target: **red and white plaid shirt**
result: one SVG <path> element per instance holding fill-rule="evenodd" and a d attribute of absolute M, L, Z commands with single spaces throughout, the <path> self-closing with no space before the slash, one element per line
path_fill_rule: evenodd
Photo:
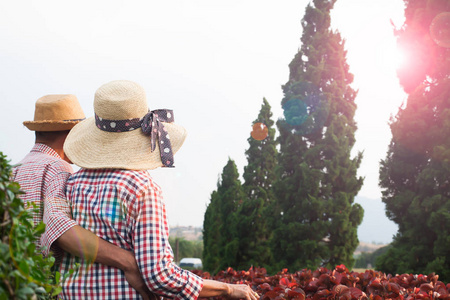
<path fill-rule="evenodd" d="M 196 299 L 203 286 L 203 280 L 191 272 L 181 269 L 173 263 L 173 253 L 169 243 L 169 231 L 165 207 L 160 187 L 154 182 L 147 171 L 113 170 L 94 170 L 82 169 L 71 176 L 67 184 L 67 198 L 71 204 L 73 218 L 79 225 L 112 243 L 129 251 L 133 251 L 142 276 L 150 290 L 162 296 L 175 299 Z M 60 271 L 63 276 L 79 262 L 81 267 L 63 282 L 63 291 L 59 298 L 72 299 L 141 299 L 140 295 L 127 283 L 123 271 L 104 265 L 96 263 L 88 265 L 81 259 L 65 253 Z"/>
<path fill-rule="evenodd" d="M 42 221 L 47 225 L 45 231 L 41 236 L 37 246 L 41 248 L 43 254 L 47 255 L 54 241 L 60 237 L 65 232 L 76 224 L 71 218 L 70 211 L 70 207 L 65 197 L 65 189 L 66 181 L 73 172 L 71 165 L 65 161 L 50 147 L 46 145 L 37 143 L 22 161 L 13 169 L 12 180 L 18 182 L 25 193 L 20 196 L 27 208 L 32 208 L 31 203 L 34 203 L 39 210 L 32 214 L 35 226 Z M 55 257 L 62 255 L 62 250 L 56 246 L 51 249 L 55 252 Z"/>

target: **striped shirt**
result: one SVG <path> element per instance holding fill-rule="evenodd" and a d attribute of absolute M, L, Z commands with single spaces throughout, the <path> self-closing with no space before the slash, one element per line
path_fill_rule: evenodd
<path fill-rule="evenodd" d="M 162 296 L 175 299 L 196 299 L 203 285 L 202 279 L 190 272 L 180 268 L 173 263 L 173 253 L 169 243 L 169 231 L 165 207 L 160 187 L 154 182 L 147 171 L 113 170 L 95 170 L 81 169 L 68 179 L 67 188 L 67 197 L 70 203 L 74 220 L 81 226 L 91 231 L 101 238 L 127 250 L 133 251 L 142 276 L 150 290 Z M 140 295 L 127 283 L 123 271 L 104 265 L 96 263 L 88 265 L 81 259 L 65 253 L 60 271 L 62 275 L 67 274 L 69 269 L 74 268 L 76 263 L 80 263 L 80 268 L 70 276 L 63 284 L 63 291 L 59 298 L 72 299 L 141 299 Z"/>
<path fill-rule="evenodd" d="M 28 155 L 13 169 L 12 179 L 20 184 L 21 189 L 26 193 L 20 196 L 24 202 L 26 208 L 31 208 L 34 203 L 38 209 L 32 213 L 34 225 L 39 224 L 42 220 L 46 225 L 45 231 L 41 236 L 38 245 L 44 255 L 47 255 L 51 248 L 57 258 L 62 255 L 62 250 L 58 247 L 51 247 L 55 240 L 57 239 L 65 232 L 77 224 L 71 219 L 70 208 L 65 197 L 65 189 L 66 181 L 73 172 L 71 165 L 65 161 L 50 147 L 44 144 L 36 143 Z"/>

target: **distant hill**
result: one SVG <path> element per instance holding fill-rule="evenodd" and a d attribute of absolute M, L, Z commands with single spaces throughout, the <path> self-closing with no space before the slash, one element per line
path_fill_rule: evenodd
<path fill-rule="evenodd" d="M 362 242 L 361 241 L 359 245 L 357 248 L 354 253 L 354 255 L 358 255 L 362 253 L 363 252 L 367 253 L 371 253 L 387 245 L 383 244 L 377 244 Z"/>
<path fill-rule="evenodd" d="M 176 237 L 185 239 L 186 240 L 192 240 L 190 241 L 198 240 L 202 240 L 202 228 L 198 227 L 188 226 L 172 226 L 174 227 L 170 227 L 169 232 L 170 237 L 172 238 L 176 238 Z"/>
<path fill-rule="evenodd" d="M 398 225 L 388 219 L 385 213 L 385 204 L 379 199 L 373 199 L 357 196 L 354 201 L 360 204 L 364 209 L 364 216 L 362 224 L 358 228 L 358 237 L 361 243 L 362 242 L 377 244 L 389 244 L 398 230 Z"/>

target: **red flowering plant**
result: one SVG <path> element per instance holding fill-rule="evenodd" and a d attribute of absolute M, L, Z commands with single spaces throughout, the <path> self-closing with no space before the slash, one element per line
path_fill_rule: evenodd
<path fill-rule="evenodd" d="M 344 265 L 339 265 L 334 269 L 320 268 L 314 271 L 305 269 L 291 273 L 284 269 L 272 276 L 268 276 L 265 268 L 251 268 L 247 271 L 237 271 L 229 268 L 212 276 L 207 272 L 196 270 L 192 271 L 204 279 L 212 279 L 229 283 L 247 284 L 260 295 L 260 300 L 329 300 L 333 299 L 346 300 L 373 300 L 390 299 L 394 300 L 433 299 L 450 300 L 450 283 L 446 284 L 438 280 L 438 275 L 434 274 L 424 275 L 403 274 L 394 276 L 371 270 L 360 272 L 349 271 Z M 221 297 L 215 297 L 216 300 L 224 299 Z"/>

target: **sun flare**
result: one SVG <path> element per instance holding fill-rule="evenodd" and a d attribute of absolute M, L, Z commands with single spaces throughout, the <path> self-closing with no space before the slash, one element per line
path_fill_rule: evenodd
<path fill-rule="evenodd" d="M 405 49 L 401 49 L 398 45 L 394 37 L 390 37 L 392 38 L 380 40 L 379 44 L 377 48 L 376 57 L 377 55 L 376 63 L 376 67 L 380 73 L 384 73 L 389 72 L 389 73 L 394 72 L 403 66 L 407 61 L 406 57 L 407 53 L 406 53 Z"/>

